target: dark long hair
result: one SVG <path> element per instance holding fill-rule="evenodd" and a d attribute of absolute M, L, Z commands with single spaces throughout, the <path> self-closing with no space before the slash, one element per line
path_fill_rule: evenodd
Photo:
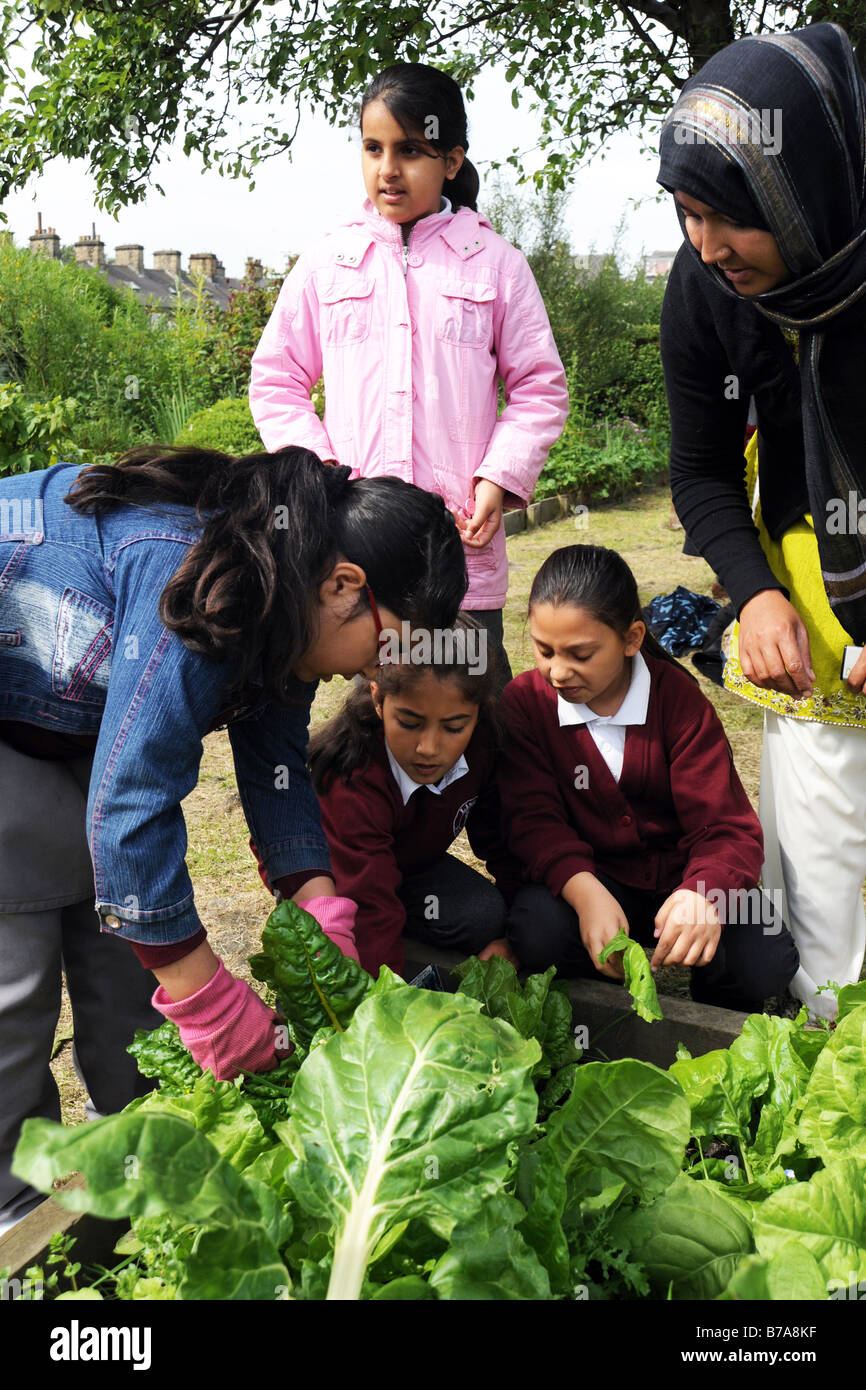
<path fill-rule="evenodd" d="M 386 68 L 375 77 L 361 98 L 359 125 L 367 105 L 378 99 L 383 100 L 390 113 L 408 135 L 425 139 L 442 156 L 457 145 L 468 151 L 467 119 L 460 87 L 449 75 L 434 67 L 419 63 L 398 63 Z M 455 211 L 464 206 L 476 212 L 480 181 L 477 171 L 468 158 L 464 158 L 463 164 L 453 179 L 446 179 L 443 191 L 450 201 Z M 437 122 L 435 138 L 426 134 L 432 116 Z"/>
<path fill-rule="evenodd" d="M 315 791 L 324 793 L 337 776 L 347 783 L 355 771 L 364 771 L 383 735 L 382 722 L 375 707 L 369 682 L 359 682 L 352 690 L 338 713 L 311 736 L 307 755 Z M 458 659 L 458 645 L 449 643 L 449 650 L 437 661 L 381 665 L 377 673 L 376 682 L 381 700 L 410 691 L 427 671 L 431 671 L 438 679 L 455 681 L 465 702 L 479 705 L 479 724 L 486 724 L 492 743 L 496 743 L 498 732 L 494 699 L 496 684 L 495 659 L 492 644 L 487 643 L 488 660 L 484 668 L 476 671 L 467 661 Z M 454 631 L 484 630 L 475 620 L 461 612 L 454 625 Z"/>
<path fill-rule="evenodd" d="M 643 621 L 636 581 L 628 565 L 618 552 L 598 545 L 574 545 L 560 548 L 550 554 L 535 576 L 531 587 L 528 607 L 530 613 L 535 604 L 548 603 L 555 606 L 568 604 L 585 609 L 597 621 L 611 628 L 622 637 L 635 621 Z M 647 627 L 640 650 L 675 666 L 696 680 L 694 676 L 661 645 Z"/>
<path fill-rule="evenodd" d="M 377 604 L 418 625 L 433 627 L 452 624 L 468 584 L 463 549 L 457 528 L 441 497 L 390 476 L 351 480 L 348 467 L 324 464 L 310 451 L 296 447 L 238 457 L 192 447 L 170 448 L 153 445 L 130 450 L 114 464 L 83 468 L 65 501 L 78 512 L 97 515 L 126 504 L 160 511 L 159 504 L 193 509 L 200 537 L 159 597 L 159 617 L 192 651 L 236 661 L 238 686 L 246 685 L 259 659 L 266 691 L 283 702 L 294 683 L 294 667 L 318 635 L 318 588 L 341 557 L 362 567 Z M 368 606 L 367 597 L 360 598 L 351 618 Z"/>

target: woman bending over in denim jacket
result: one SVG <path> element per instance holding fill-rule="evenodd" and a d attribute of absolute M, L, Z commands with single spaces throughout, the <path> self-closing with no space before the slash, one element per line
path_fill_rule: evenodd
<path fill-rule="evenodd" d="M 59 1098 L 48 1067 L 58 1012 L 62 956 L 73 1009 L 77 1059 L 96 1111 L 121 1108 L 140 1085 L 125 1050 L 134 1030 L 172 1017 L 195 1060 L 221 1078 L 275 1065 L 275 1017 L 246 983 L 229 975 L 205 939 L 185 861 L 186 835 L 181 803 L 197 783 L 204 734 L 227 726 L 244 813 L 272 884 L 304 905 L 339 942 L 350 928 L 355 905 L 335 895 L 326 840 L 304 760 L 310 709 L 318 680 L 374 673 L 380 625 L 452 626 L 467 584 L 461 537 L 441 498 L 393 477 L 350 481 L 350 469 L 323 465 L 306 449 L 293 447 L 238 459 L 210 451 L 148 447 L 132 451 L 110 468 L 64 465 L 3 481 L 0 502 L 0 971 L 0 1223 L 33 1199 L 8 1172 L 20 1124 L 29 1114 L 59 1118 Z"/>

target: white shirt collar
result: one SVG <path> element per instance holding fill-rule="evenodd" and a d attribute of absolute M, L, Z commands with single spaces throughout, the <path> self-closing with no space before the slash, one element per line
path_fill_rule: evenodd
<path fill-rule="evenodd" d="M 390 767 L 399 788 L 404 806 L 415 791 L 425 786 L 434 794 L 439 795 L 452 783 L 469 771 L 468 764 L 464 755 L 444 774 L 437 784 L 419 783 L 410 778 L 394 757 L 386 741 L 385 746 Z"/>
<path fill-rule="evenodd" d="M 620 725 L 645 724 L 651 683 L 649 671 L 640 651 L 632 659 L 632 670 L 629 688 L 623 701 L 618 710 L 610 716 L 600 716 L 584 704 L 571 703 L 557 695 L 559 726 L 585 724 L 597 721 L 607 724 Z"/>

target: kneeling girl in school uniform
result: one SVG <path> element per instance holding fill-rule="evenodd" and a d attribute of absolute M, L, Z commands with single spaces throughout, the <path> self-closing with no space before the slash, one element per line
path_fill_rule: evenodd
<path fill-rule="evenodd" d="M 374 681 L 353 688 L 340 712 L 310 739 L 308 758 L 326 832 L 338 893 L 358 904 L 353 939 L 361 965 L 375 975 L 383 962 L 401 974 L 405 967 L 403 935 L 467 954 L 511 956 L 506 936 L 507 899 L 518 885 L 518 871 L 502 843 L 495 778 L 494 671 L 492 647 L 480 626 L 462 616 L 428 663 L 381 664 Z M 497 884 L 447 852 L 465 825 L 473 853 L 486 863 Z"/>
<path fill-rule="evenodd" d="M 574 545 L 553 552 L 535 577 L 529 599 L 529 621 L 536 666 L 507 685 L 498 709 L 504 732 L 497 777 L 509 847 L 523 863 L 531 885 L 521 890 L 511 911 L 509 936 L 524 967 L 535 972 L 553 964 L 564 974 L 621 976 L 621 957 L 599 964 L 599 953 L 621 928 L 653 950 L 652 969 L 675 964 L 692 966 L 691 993 L 696 1001 L 759 1012 L 766 997 L 782 992 L 798 967 L 798 952 L 784 922 L 758 886 L 763 854 L 762 830 L 737 774 L 723 726 L 693 677 L 660 647 L 643 623 L 635 578 L 619 554 L 598 546 Z"/>

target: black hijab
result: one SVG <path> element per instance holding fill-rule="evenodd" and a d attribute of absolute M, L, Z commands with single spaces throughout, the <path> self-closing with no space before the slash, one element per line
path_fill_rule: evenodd
<path fill-rule="evenodd" d="M 859 501 L 866 464 L 866 88 L 847 34 L 836 25 L 823 23 L 782 34 L 742 38 L 715 55 L 686 84 L 662 131 L 658 182 L 672 193 L 676 188 L 739 222 L 771 232 L 792 278 L 753 299 L 755 309 L 776 323 L 799 331 L 806 480 L 827 597 L 840 623 L 856 642 L 866 642 L 866 535 L 835 533 L 841 498 L 846 517 L 851 492 Z M 719 292 L 742 299 L 716 266 L 705 265 L 686 237 L 686 246 Z"/>

